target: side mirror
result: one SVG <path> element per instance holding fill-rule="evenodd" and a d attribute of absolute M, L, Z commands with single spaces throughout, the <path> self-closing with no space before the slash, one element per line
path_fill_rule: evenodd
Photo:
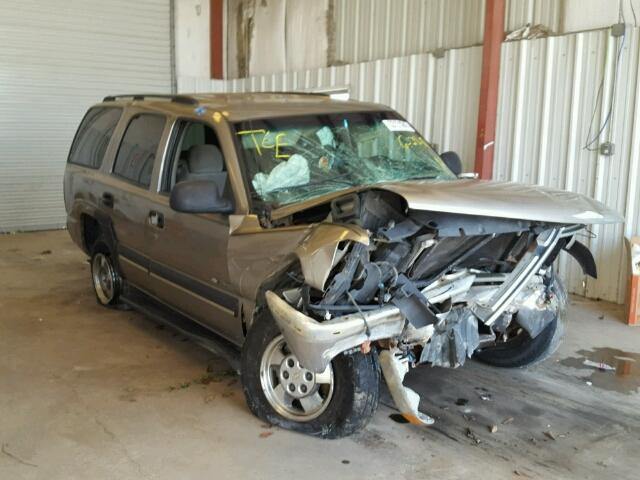
<path fill-rule="evenodd" d="M 443 161 L 448 168 L 458 177 L 462 172 L 462 163 L 457 153 L 452 151 L 448 151 L 441 154 L 440 156 Z"/>
<path fill-rule="evenodd" d="M 185 181 L 177 183 L 172 189 L 170 197 L 170 207 L 176 211 L 186 213 L 231 213 L 233 210 L 233 205 L 231 201 L 222 197 L 219 191 L 217 183 L 213 181 L 197 180 L 192 181 Z"/>

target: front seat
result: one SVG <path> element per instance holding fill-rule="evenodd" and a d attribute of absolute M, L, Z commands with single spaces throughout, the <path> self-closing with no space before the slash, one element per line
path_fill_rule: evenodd
<path fill-rule="evenodd" d="M 177 182 L 199 180 L 214 181 L 217 185 L 220 195 L 224 197 L 226 193 L 227 174 L 224 170 L 224 162 L 222 154 L 219 148 L 214 145 L 194 145 L 189 150 L 183 168 L 179 168 Z"/>

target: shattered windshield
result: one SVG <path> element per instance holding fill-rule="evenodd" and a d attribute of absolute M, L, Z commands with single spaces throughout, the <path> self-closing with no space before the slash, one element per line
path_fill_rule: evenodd
<path fill-rule="evenodd" d="M 350 113 L 309 115 L 294 117 L 245 121 L 234 125 L 252 195 L 255 200 L 277 206 L 305 200 L 325 194 L 355 186 L 416 179 L 455 179 L 454 175 L 425 140 L 409 124 L 393 112 L 360 112 Z"/>

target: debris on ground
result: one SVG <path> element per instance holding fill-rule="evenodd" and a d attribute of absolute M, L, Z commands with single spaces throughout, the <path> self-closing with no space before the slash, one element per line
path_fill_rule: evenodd
<path fill-rule="evenodd" d="M 266 438 L 274 434 L 273 433 L 272 431 L 264 431 L 266 432 L 261 432 L 259 435 L 260 438 Z"/>
<path fill-rule="evenodd" d="M 492 400 L 492 396 L 488 389 L 484 387 L 476 387 L 475 389 L 477 394 L 481 400 L 486 401 L 490 401 Z"/>
<path fill-rule="evenodd" d="M 467 428 L 466 431 L 466 436 L 470 439 L 477 445 L 481 443 L 481 441 L 476 435 L 470 428 Z"/>
<path fill-rule="evenodd" d="M 471 422 L 475 422 L 476 419 L 475 416 L 465 413 L 463 413 L 463 418 L 468 421 Z"/>
<path fill-rule="evenodd" d="M 344 459 L 340 462 L 343 464 L 350 464 L 350 461 L 346 459 Z"/>
<path fill-rule="evenodd" d="M 505 425 L 512 423 L 514 421 L 514 417 L 507 417 L 501 422 L 504 426 Z"/>
<path fill-rule="evenodd" d="M 498 426 L 496 425 L 492 425 L 488 427 L 491 434 L 496 433 L 498 430 Z"/>
<path fill-rule="evenodd" d="M 543 432 L 546 437 L 550 439 L 555 441 L 557 438 L 553 432 L 549 430 L 550 431 L 545 431 Z"/>
<path fill-rule="evenodd" d="M 455 402 L 456 405 L 460 406 L 464 406 L 468 404 L 468 399 L 464 398 L 458 398 Z"/>
<path fill-rule="evenodd" d="M 616 368 L 603 362 L 596 362 L 586 359 L 585 359 L 583 363 L 586 366 L 590 367 L 595 368 L 601 371 L 614 371 L 617 369 Z"/>
<path fill-rule="evenodd" d="M 40 255 L 48 255 L 52 254 L 52 250 L 48 249 L 46 250 L 44 250 L 40 252 Z"/>

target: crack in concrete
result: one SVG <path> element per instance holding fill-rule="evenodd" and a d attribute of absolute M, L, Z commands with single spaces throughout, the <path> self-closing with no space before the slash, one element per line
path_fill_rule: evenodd
<path fill-rule="evenodd" d="M 100 420 L 96 417 L 94 417 L 93 420 L 112 441 L 117 444 L 124 455 L 130 463 L 134 465 L 137 472 L 139 476 L 143 476 L 145 478 L 151 478 L 151 476 L 144 471 L 140 463 L 136 460 L 132 456 L 125 445 L 121 442 L 114 432 L 113 432 Z"/>
<path fill-rule="evenodd" d="M 3 443 L 1 448 L 0 451 L 7 456 L 17 462 L 23 465 L 37 468 L 39 466 L 37 465 L 29 462 L 22 459 L 18 456 L 12 453 L 7 450 L 8 445 L 7 443 Z"/>

